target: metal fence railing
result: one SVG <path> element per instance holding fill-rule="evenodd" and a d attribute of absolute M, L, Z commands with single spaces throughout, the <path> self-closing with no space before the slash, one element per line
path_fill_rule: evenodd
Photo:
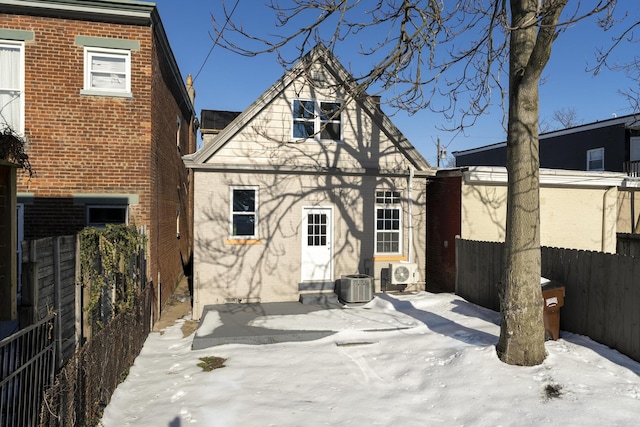
<path fill-rule="evenodd" d="M 0 341 L 0 426 L 10 426 L 17 427 L 37 425 L 43 396 L 45 388 L 53 383 L 55 364 L 55 350 L 54 315 L 50 315 L 40 321 Z"/>
<path fill-rule="evenodd" d="M 65 365 L 56 375 L 53 385 L 46 390 L 39 423 L 39 427 L 95 426 L 99 423 L 103 410 L 109 402 L 113 392 L 126 375 L 143 346 L 151 327 L 152 292 L 148 286 L 144 291 L 138 294 L 133 309 L 121 313 L 114 317 L 105 327 L 95 334 L 91 338 Z"/>

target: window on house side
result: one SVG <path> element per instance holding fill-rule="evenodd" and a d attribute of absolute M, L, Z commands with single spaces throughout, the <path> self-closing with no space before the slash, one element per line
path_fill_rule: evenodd
<path fill-rule="evenodd" d="M 602 146 L 601 148 L 593 149 L 587 151 L 587 171 L 604 171 L 604 149 Z"/>
<path fill-rule="evenodd" d="M 397 254 L 401 253 L 401 216 L 400 193 L 396 191 L 376 191 L 376 197 L 375 250 L 376 254 Z"/>
<path fill-rule="evenodd" d="M 8 42 L 0 41 L 0 128 L 9 127 L 19 134 L 24 133 L 24 43 L 20 42 Z"/>
<path fill-rule="evenodd" d="M 231 234 L 232 238 L 257 238 L 257 200 L 258 190 L 254 187 L 231 187 Z"/>
<path fill-rule="evenodd" d="M 93 206 L 87 206 L 87 226 L 94 227 L 103 228 L 108 224 L 128 224 L 128 205 L 120 206 L 116 205 L 100 206 L 95 205 Z"/>
<path fill-rule="evenodd" d="M 342 136 L 341 132 L 342 128 L 341 123 L 341 103 L 328 101 L 302 100 L 294 100 L 293 107 L 293 139 L 300 139 L 332 140 L 335 141 L 341 140 Z"/>
<path fill-rule="evenodd" d="M 127 93 L 131 91 L 131 76 L 130 51 L 126 50 L 85 47 L 85 82 L 84 86 L 85 90 L 111 92 L 118 92 Z"/>

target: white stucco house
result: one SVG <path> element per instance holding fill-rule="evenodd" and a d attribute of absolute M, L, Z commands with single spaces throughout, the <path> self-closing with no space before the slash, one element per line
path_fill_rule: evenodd
<path fill-rule="evenodd" d="M 199 318 L 205 305 L 222 303 L 296 301 L 308 293 L 333 293 L 335 284 L 344 274 L 373 276 L 376 292 L 391 284 L 388 271 L 399 263 L 408 265 L 412 274 L 403 284 L 410 289 L 424 289 L 426 234 L 426 180 L 436 172 L 382 111 L 375 97 L 354 95 L 349 89 L 350 75 L 325 46 L 319 44 L 241 113 L 220 112 L 222 127 L 202 121 L 204 148 L 183 158 L 187 167 L 194 171 L 194 263 L 193 318 Z"/>

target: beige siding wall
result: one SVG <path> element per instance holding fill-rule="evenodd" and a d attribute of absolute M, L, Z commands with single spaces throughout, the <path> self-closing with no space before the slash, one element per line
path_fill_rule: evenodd
<path fill-rule="evenodd" d="M 367 273 L 376 278 L 376 291 L 380 290 L 381 269 L 387 267 L 389 260 L 374 257 L 375 189 L 394 189 L 401 192 L 404 200 L 407 196 L 408 177 L 384 178 L 373 176 L 346 176 L 259 174 L 247 174 L 195 171 L 194 258 L 194 318 L 200 318 L 204 305 L 223 303 L 231 300 L 252 301 L 297 301 L 299 297 L 298 285 L 301 279 L 301 229 L 303 208 L 314 206 L 331 207 L 333 211 L 333 280 L 344 274 Z M 229 240 L 230 207 L 230 186 L 250 185 L 259 187 L 258 226 L 259 240 L 244 242 Z M 420 279 L 424 281 L 424 253 L 426 232 L 425 179 L 415 179 L 413 187 L 413 246 L 414 260 L 420 264 Z M 408 254 L 409 204 L 403 200 L 403 256 Z"/>
<path fill-rule="evenodd" d="M 640 218 L 640 193 L 635 189 L 631 190 L 622 190 L 618 192 L 618 211 L 617 232 L 622 233 L 635 233 L 637 229 Z"/>
<path fill-rule="evenodd" d="M 344 94 L 333 95 L 326 91 L 311 90 L 302 87 L 301 81 L 296 81 L 291 84 L 277 97 L 256 115 L 252 122 L 246 125 L 222 148 L 210 159 L 208 163 L 229 164 L 308 166 L 347 168 L 373 168 L 406 170 L 410 165 L 397 148 L 388 139 L 373 122 L 371 118 L 361 110 L 357 103 L 353 101 L 348 102 L 342 114 L 343 140 L 339 142 L 295 141 L 292 137 L 292 108 L 294 99 L 313 99 L 329 101 L 345 100 Z"/>
<path fill-rule="evenodd" d="M 546 246 L 611 252 L 615 252 L 616 239 L 617 203 L 618 194 L 616 188 L 598 188 L 542 187 L 540 191 L 541 225 L 541 244 Z M 489 241 L 504 241 L 506 219 L 506 185 L 471 185 L 463 183 L 462 194 L 462 237 L 467 239 Z"/>

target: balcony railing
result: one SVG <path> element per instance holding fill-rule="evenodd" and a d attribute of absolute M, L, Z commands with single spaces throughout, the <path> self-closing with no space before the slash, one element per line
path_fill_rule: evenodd
<path fill-rule="evenodd" d="M 623 163 L 623 169 L 626 174 L 631 177 L 640 177 L 640 160 L 637 160 L 633 161 L 627 161 Z"/>

